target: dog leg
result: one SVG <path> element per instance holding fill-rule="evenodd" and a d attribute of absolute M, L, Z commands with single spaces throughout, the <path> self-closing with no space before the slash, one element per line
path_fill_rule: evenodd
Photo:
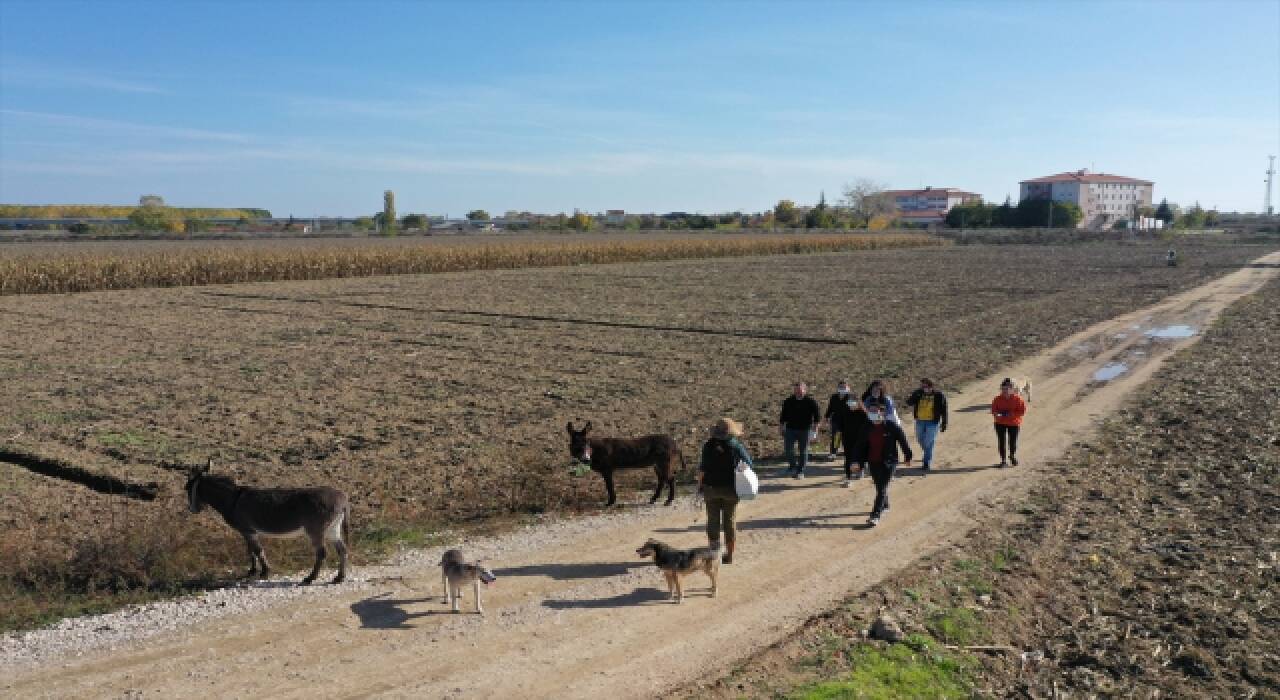
<path fill-rule="evenodd" d="M 681 578 L 678 573 L 674 575 L 676 592 L 676 603 L 678 604 L 682 603 L 684 597 Z"/>
<path fill-rule="evenodd" d="M 461 590 L 460 587 L 455 587 L 451 584 L 450 588 L 451 588 L 453 594 L 452 603 L 452 613 L 460 613 Z"/>
<path fill-rule="evenodd" d="M 475 598 L 476 613 L 483 615 L 484 613 L 481 601 L 481 583 L 477 580 L 473 582 L 473 591 Z"/>
<path fill-rule="evenodd" d="M 717 597 L 718 589 L 718 567 L 713 567 L 708 569 L 707 573 L 711 581 L 711 597 L 713 598 Z"/>
<path fill-rule="evenodd" d="M 662 571 L 668 587 L 669 599 L 675 599 L 675 585 L 673 581 L 673 573 L 666 571 Z"/>

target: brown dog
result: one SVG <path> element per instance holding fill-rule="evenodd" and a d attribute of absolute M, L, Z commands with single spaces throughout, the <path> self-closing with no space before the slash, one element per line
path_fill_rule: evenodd
<path fill-rule="evenodd" d="M 703 571 L 711 580 L 710 596 L 714 598 L 718 592 L 718 575 L 721 558 L 719 547 L 701 547 L 685 550 L 676 549 L 655 539 L 650 539 L 635 552 L 643 558 L 653 556 L 655 565 L 662 570 L 671 596 L 678 605 L 684 598 L 681 578 L 696 571 Z"/>

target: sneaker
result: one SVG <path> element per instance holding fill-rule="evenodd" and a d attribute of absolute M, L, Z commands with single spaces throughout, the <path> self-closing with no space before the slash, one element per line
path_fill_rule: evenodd
<path fill-rule="evenodd" d="M 832 461 L 836 459 L 837 457 L 837 453 L 833 451 L 829 453 L 827 457 L 828 461 Z"/>
<path fill-rule="evenodd" d="M 805 478 L 805 476 L 803 472 L 796 472 L 793 476 L 794 479 L 801 479 L 801 480 Z"/>
<path fill-rule="evenodd" d="M 722 557 L 722 564 L 732 564 L 733 560 L 732 555 L 726 552 Z"/>
<path fill-rule="evenodd" d="M 878 514 L 874 514 L 868 519 L 867 524 L 872 527 L 874 527 L 878 525 L 880 521 L 880 517 Z"/>
<path fill-rule="evenodd" d="M 856 480 L 862 479 L 864 475 L 864 469 L 858 469 L 854 474 L 853 478 Z"/>
<path fill-rule="evenodd" d="M 1016 457 L 1010 456 L 1010 461 L 1013 466 L 1018 466 L 1018 461 Z"/>
<path fill-rule="evenodd" d="M 1000 468 L 1005 468 L 1009 466 L 1007 461 L 1002 460 L 997 466 Z"/>
<path fill-rule="evenodd" d="M 882 508 L 882 512 L 890 510 L 890 506 L 887 502 Z"/>

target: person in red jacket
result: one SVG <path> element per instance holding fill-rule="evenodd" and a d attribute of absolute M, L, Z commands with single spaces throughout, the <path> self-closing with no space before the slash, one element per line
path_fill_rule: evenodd
<path fill-rule="evenodd" d="M 1010 462 L 1015 466 L 1019 465 L 1016 456 L 1018 438 L 1023 417 L 1026 411 L 1026 404 L 1016 389 L 1013 381 L 1006 377 L 1000 384 L 1000 394 L 991 402 L 991 412 L 994 417 L 999 453 L 1001 459 L 999 467 L 1007 467 Z M 1008 444 L 1008 461 L 1006 461 L 1006 440 Z"/>

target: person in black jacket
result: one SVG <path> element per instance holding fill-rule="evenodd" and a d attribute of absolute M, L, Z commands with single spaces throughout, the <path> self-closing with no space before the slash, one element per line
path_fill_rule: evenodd
<path fill-rule="evenodd" d="M 920 380 L 920 388 L 913 392 L 906 401 L 906 405 L 912 409 L 915 420 L 915 430 L 917 439 L 922 451 L 922 471 L 929 472 L 933 459 L 934 445 L 939 434 L 946 431 L 948 422 L 948 409 L 945 394 L 936 388 L 932 380 L 925 378 Z"/>
<path fill-rule="evenodd" d="M 868 522 L 873 527 L 879 524 L 883 512 L 889 509 L 888 489 L 898 462 L 899 453 L 897 449 L 901 446 L 904 466 L 909 466 L 912 459 L 912 453 L 901 427 L 885 418 L 884 408 L 877 404 L 871 404 L 866 407 L 871 427 L 868 431 L 865 448 L 867 461 L 876 487 L 876 496 Z"/>
<path fill-rule="evenodd" d="M 862 478 L 866 465 L 866 438 L 871 425 L 864 403 L 851 394 L 847 399 L 841 410 L 842 439 L 845 451 L 844 468 L 845 473 L 844 486 L 850 489 L 853 480 Z M 858 465 L 857 471 L 852 470 L 855 461 Z"/>
<path fill-rule="evenodd" d="M 846 402 L 850 397 L 850 387 L 847 380 L 842 379 L 838 383 L 836 392 L 830 396 L 824 417 L 828 422 L 830 430 L 830 446 L 828 459 L 833 461 L 836 457 L 841 445 L 843 431 L 841 421 Z"/>
<path fill-rule="evenodd" d="M 706 531 L 709 543 L 713 550 L 718 548 L 722 528 L 724 533 L 726 548 L 722 563 L 731 564 L 736 543 L 736 510 L 739 500 L 736 488 L 736 471 L 740 463 L 752 466 L 751 456 L 739 439 L 742 431 L 741 425 L 729 418 L 720 418 L 712 428 L 710 437 L 703 446 L 697 479 L 698 489 L 703 495 L 707 516 Z"/>
<path fill-rule="evenodd" d="M 779 430 L 784 440 L 784 450 L 789 466 L 788 472 L 795 478 L 800 479 L 804 478 L 804 470 L 807 465 L 808 451 L 812 433 L 816 434 L 817 429 L 821 422 L 821 410 L 816 400 L 807 394 L 807 383 L 798 382 L 793 385 L 793 394 L 783 401 L 779 421 Z"/>

